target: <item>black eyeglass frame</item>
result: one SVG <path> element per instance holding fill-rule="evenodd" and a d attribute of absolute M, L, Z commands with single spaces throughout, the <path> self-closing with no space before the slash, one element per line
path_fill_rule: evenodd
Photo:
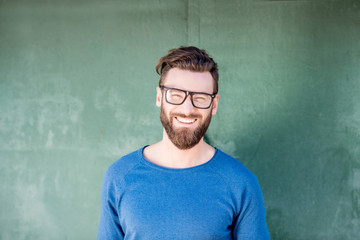
<path fill-rule="evenodd" d="M 174 105 L 179 105 L 183 104 L 189 94 L 193 107 L 201 109 L 209 109 L 213 102 L 213 100 L 217 94 L 217 93 L 212 94 L 201 92 L 193 92 L 185 90 L 174 88 L 170 88 L 163 86 L 159 85 L 160 89 L 165 91 L 165 99 L 167 103 Z M 211 97 L 211 99 L 210 103 L 208 107 L 199 107 L 195 106 L 193 99 L 193 95 L 196 94 L 203 94 L 207 95 Z M 182 102 L 180 103 L 172 103 L 168 101 L 167 96 L 167 91 L 169 90 L 175 90 L 183 92 L 186 94 Z"/>

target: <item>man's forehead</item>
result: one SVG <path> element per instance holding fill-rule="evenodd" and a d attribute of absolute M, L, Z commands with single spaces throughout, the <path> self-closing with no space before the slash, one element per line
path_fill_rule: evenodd
<path fill-rule="evenodd" d="M 186 90 L 191 91 L 205 92 L 212 93 L 213 91 L 214 81 L 212 76 L 209 71 L 203 72 L 198 72 L 176 68 L 173 68 L 168 71 L 164 80 L 164 85 L 167 87 L 177 88 Z"/>

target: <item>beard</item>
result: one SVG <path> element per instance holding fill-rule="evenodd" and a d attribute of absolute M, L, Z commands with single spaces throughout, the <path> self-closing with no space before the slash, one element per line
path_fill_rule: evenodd
<path fill-rule="evenodd" d="M 185 114 L 174 114 L 170 113 L 169 117 L 167 117 L 164 108 L 162 104 L 161 109 L 160 120 L 169 138 L 174 145 L 178 148 L 182 150 L 190 149 L 200 142 L 200 141 L 204 136 L 210 124 L 212 115 L 210 110 L 209 116 L 208 114 L 201 124 L 194 130 L 187 128 L 180 128 L 176 129 L 173 125 L 173 120 L 176 116 L 186 118 L 184 117 L 193 118 L 197 118 L 197 122 L 201 120 L 201 115 L 197 114 L 183 115 Z"/>

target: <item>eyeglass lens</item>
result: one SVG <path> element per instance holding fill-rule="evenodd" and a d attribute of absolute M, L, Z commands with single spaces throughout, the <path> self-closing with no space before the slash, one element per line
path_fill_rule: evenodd
<path fill-rule="evenodd" d="M 210 95 L 198 93 L 194 93 L 193 95 L 192 93 L 192 101 L 195 107 L 200 108 L 208 108 L 210 105 L 212 101 L 212 97 Z M 186 97 L 186 92 L 174 89 L 168 89 L 166 93 L 166 98 L 169 103 L 174 104 L 182 104 Z"/>

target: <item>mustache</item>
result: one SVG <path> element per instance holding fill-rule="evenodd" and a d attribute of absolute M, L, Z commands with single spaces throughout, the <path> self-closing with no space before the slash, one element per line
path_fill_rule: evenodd
<path fill-rule="evenodd" d="M 201 116 L 202 115 L 193 113 L 188 115 L 187 115 L 180 113 L 171 113 L 170 116 L 173 117 L 189 118 L 201 118 Z"/>

